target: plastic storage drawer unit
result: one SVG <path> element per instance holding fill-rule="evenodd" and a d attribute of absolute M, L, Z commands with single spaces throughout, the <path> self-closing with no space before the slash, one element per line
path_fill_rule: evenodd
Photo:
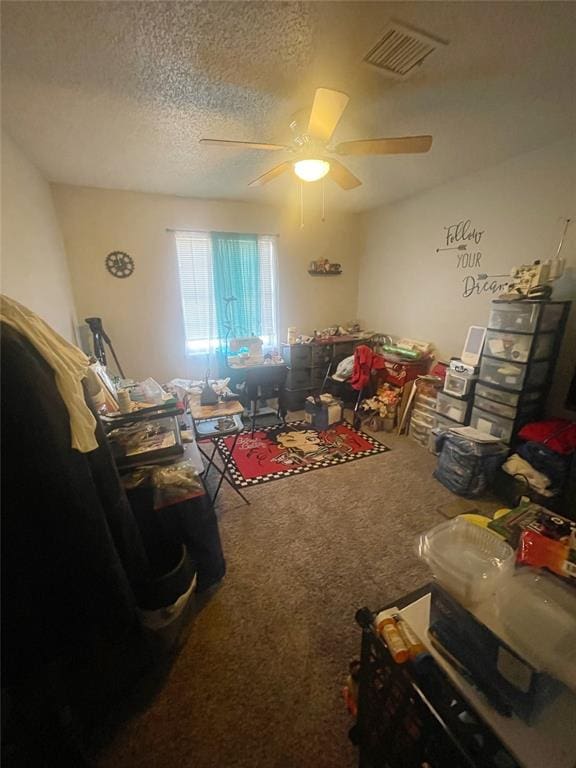
<path fill-rule="evenodd" d="M 428 447 L 430 431 L 429 427 L 423 423 L 412 417 L 410 423 L 410 436 L 417 442 L 424 447 Z"/>
<path fill-rule="evenodd" d="M 523 301 L 519 302 L 503 302 L 493 301 L 487 328 L 494 330 L 514 331 L 524 333 L 532 333 L 537 330 L 542 331 L 555 331 L 558 327 L 562 317 L 564 304 L 559 304 Z"/>
<path fill-rule="evenodd" d="M 483 432 L 491 435 L 508 444 L 511 438 L 514 425 L 514 421 L 482 410 L 476 407 L 472 409 L 471 426 Z"/>
<path fill-rule="evenodd" d="M 532 354 L 532 360 L 542 360 L 549 359 L 553 353 L 555 339 L 555 335 L 551 333 L 532 335 L 490 330 L 486 333 L 485 347 L 486 353 L 495 358 L 520 362 L 527 362 Z"/>
<path fill-rule="evenodd" d="M 499 386 L 511 390 L 520 391 L 525 387 L 540 387 L 545 384 L 549 368 L 549 361 L 538 362 L 531 365 L 528 373 L 528 365 L 521 363 L 499 360 L 484 356 L 481 361 L 480 374 L 481 381 Z"/>
<path fill-rule="evenodd" d="M 469 410 L 469 401 L 456 398 L 442 392 L 443 393 L 438 393 L 437 402 L 437 412 L 442 415 L 462 424 L 466 422 Z"/>

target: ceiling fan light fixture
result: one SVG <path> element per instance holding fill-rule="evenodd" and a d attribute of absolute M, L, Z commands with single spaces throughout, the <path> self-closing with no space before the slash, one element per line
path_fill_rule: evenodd
<path fill-rule="evenodd" d="M 294 171 L 297 177 L 301 179 L 302 181 L 311 182 L 317 181 L 325 177 L 330 172 L 330 164 L 328 161 L 314 158 L 308 158 L 294 162 Z"/>

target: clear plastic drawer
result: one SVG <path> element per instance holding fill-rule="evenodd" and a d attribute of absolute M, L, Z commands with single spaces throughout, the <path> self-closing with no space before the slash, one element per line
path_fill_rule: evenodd
<path fill-rule="evenodd" d="M 531 333 L 536 330 L 540 314 L 542 314 L 539 331 L 556 331 L 562 316 L 563 304 L 555 304 L 535 303 L 518 301 L 507 303 L 493 302 L 490 313 L 488 327 L 493 330 L 501 330 Z"/>
<path fill-rule="evenodd" d="M 462 426 L 461 424 L 449 418 L 437 413 L 434 420 L 434 429 L 448 429 L 457 428 Z"/>
<path fill-rule="evenodd" d="M 469 393 L 476 378 L 468 376 L 448 370 L 443 387 L 444 392 L 459 397 L 466 397 Z"/>
<path fill-rule="evenodd" d="M 526 364 L 483 357 L 481 363 L 480 378 L 483 382 L 494 384 L 498 386 L 517 391 L 521 391 L 525 387 L 542 387 L 545 383 L 549 368 L 549 361 L 533 363 L 530 367 L 530 372 L 527 376 L 528 367 Z"/>
<path fill-rule="evenodd" d="M 482 432 L 489 434 L 497 438 L 506 443 L 510 441 L 512 434 L 514 421 L 482 410 L 476 407 L 472 409 L 471 426 Z"/>
<path fill-rule="evenodd" d="M 495 402 L 476 394 L 474 402 L 474 406 L 494 414 L 511 419 L 516 419 L 517 415 L 521 416 L 525 420 L 529 420 L 537 414 L 539 406 L 538 402 L 527 403 L 523 404 L 520 408 Z"/>
<path fill-rule="evenodd" d="M 543 334 L 531 335 L 489 330 L 486 335 L 485 346 L 485 353 L 496 358 L 520 362 L 527 362 L 530 357 L 532 348 L 532 360 L 542 360 L 550 358 L 553 352 L 555 338 L 553 334 Z"/>
<path fill-rule="evenodd" d="M 478 407 L 485 411 L 507 418 L 512 419 L 516 418 L 517 406 L 512 406 L 499 403 L 493 401 L 476 394 L 474 401 L 474 407 Z"/>
<path fill-rule="evenodd" d="M 475 394 L 483 398 L 486 398 L 492 401 L 514 407 L 518 405 L 521 397 L 519 393 L 497 389 L 489 386 L 479 381 L 475 390 Z M 538 401 L 542 398 L 543 392 L 539 390 L 524 392 L 522 395 L 522 403 L 527 406 Z"/>
<path fill-rule="evenodd" d="M 445 393 L 438 393 L 437 402 L 437 413 L 438 413 L 462 424 L 465 422 L 468 410 L 468 401 L 455 398 Z"/>
<path fill-rule="evenodd" d="M 413 410 L 412 415 L 412 419 L 419 423 L 431 428 L 434 426 L 434 413 L 429 410 L 419 407 L 421 406 L 416 405 Z"/>
<path fill-rule="evenodd" d="M 490 399 L 490 400 L 510 406 L 517 406 L 520 398 L 520 394 L 516 392 L 505 391 L 488 386 L 479 381 L 475 390 L 475 395 Z"/>

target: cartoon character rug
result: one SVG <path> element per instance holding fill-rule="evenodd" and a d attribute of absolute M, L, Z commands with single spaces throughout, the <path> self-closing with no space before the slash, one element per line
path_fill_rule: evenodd
<path fill-rule="evenodd" d="M 257 429 L 252 436 L 249 430 L 239 435 L 229 467 L 231 477 L 237 487 L 245 487 L 348 462 L 388 451 L 387 447 L 376 440 L 344 423 L 337 424 L 324 431 L 316 431 L 304 420 L 280 426 Z M 224 458 L 228 456 L 234 440 L 232 436 L 218 439 L 218 447 Z"/>

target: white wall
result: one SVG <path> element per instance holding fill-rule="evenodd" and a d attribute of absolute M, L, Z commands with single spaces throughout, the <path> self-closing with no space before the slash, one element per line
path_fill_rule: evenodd
<path fill-rule="evenodd" d="M 498 286 L 506 277 L 477 282 L 478 273 L 493 275 L 508 274 L 512 266 L 546 259 L 555 253 L 563 225 L 559 217 L 576 218 L 576 147 L 573 141 L 566 140 L 514 159 L 385 208 L 374 210 L 364 215 L 365 247 L 361 261 L 359 283 L 359 317 L 384 333 L 433 341 L 441 358 L 460 354 L 469 324 L 487 325 L 490 301 L 499 293 Z M 558 411 L 576 362 L 576 312 L 573 308 L 555 379 L 553 410 Z M 468 234 L 476 229 L 478 242 L 467 240 L 467 250 L 437 250 L 463 244 L 462 240 L 447 243 L 448 227 L 467 220 L 471 221 Z M 564 243 L 563 254 L 576 269 L 576 221 Z M 464 296 L 466 286 L 494 287 L 494 292 L 473 290 L 470 296 Z M 465 266 L 466 253 L 471 253 L 472 266 Z"/>
<path fill-rule="evenodd" d="M 55 185 L 53 191 L 57 210 L 62 226 L 72 277 L 74 295 L 80 320 L 91 315 L 101 316 L 127 376 L 139 378 L 151 375 L 163 382 L 175 376 L 187 377 L 204 373 L 206 360 L 194 363 L 184 355 L 184 339 L 174 238 L 167 228 L 182 228 L 279 234 L 280 333 L 285 340 L 287 326 L 295 325 L 302 333 L 355 318 L 357 309 L 358 247 L 359 216 L 330 213 L 323 224 L 316 211 L 307 210 L 304 230 L 300 230 L 298 212 L 293 209 L 279 211 L 270 207 L 243 203 L 211 201 L 129 192 Z M 135 260 L 135 272 L 127 279 L 114 278 L 105 270 L 104 259 L 113 250 L 127 251 Z M 308 262 L 323 257 L 342 263 L 344 273 L 341 277 L 318 278 L 307 275 Z"/>
<path fill-rule="evenodd" d="M 56 215 L 49 185 L 7 134 L 2 132 L 2 183 L 1 284 L 2 292 L 27 306 L 39 315 L 64 337 L 71 340 L 75 340 L 75 314 L 72 296 L 70 278 L 59 225 Z"/>

